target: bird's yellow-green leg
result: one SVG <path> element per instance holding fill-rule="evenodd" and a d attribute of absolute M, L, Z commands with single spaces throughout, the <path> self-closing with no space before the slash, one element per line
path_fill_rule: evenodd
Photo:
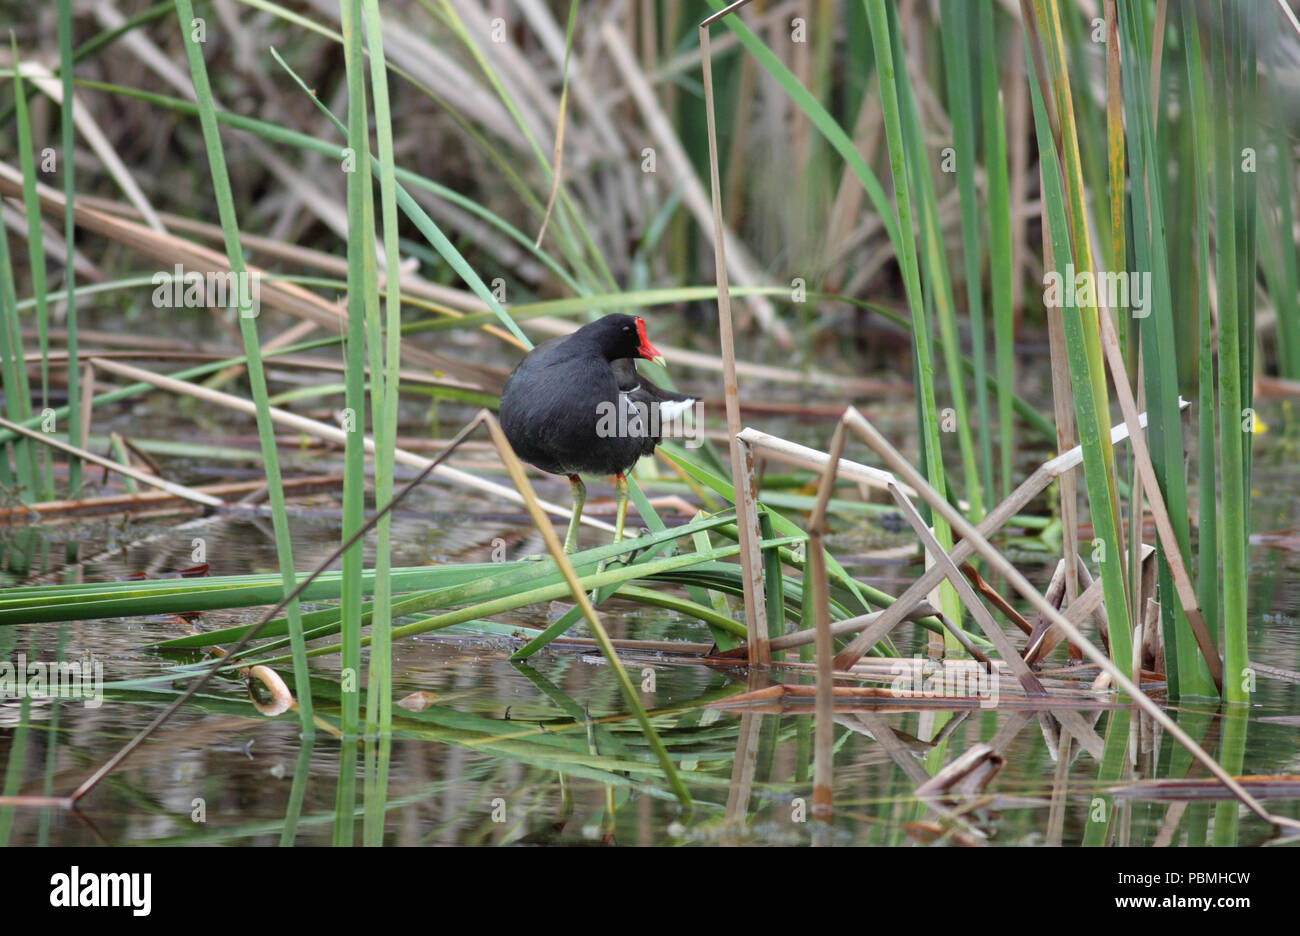
<path fill-rule="evenodd" d="M 564 553 L 569 554 L 575 553 L 577 546 L 579 525 L 586 495 L 585 485 L 577 474 L 570 474 L 569 479 L 571 484 L 572 506 L 571 517 L 564 544 Z"/>
<path fill-rule="evenodd" d="M 622 541 L 629 493 L 627 480 L 623 472 L 615 475 L 615 488 L 616 518 L 614 544 Z M 605 570 L 607 562 L 620 560 L 601 560 L 597 567 L 597 574 Z M 593 590 L 592 594 L 594 602 L 597 592 Z"/>
<path fill-rule="evenodd" d="M 629 492 L 627 479 L 623 473 L 616 474 L 615 489 L 616 513 L 616 526 L 614 543 L 622 542 Z"/>

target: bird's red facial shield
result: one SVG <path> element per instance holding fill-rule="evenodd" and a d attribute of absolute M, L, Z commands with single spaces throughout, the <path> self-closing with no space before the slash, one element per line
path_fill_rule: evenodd
<path fill-rule="evenodd" d="M 637 316 L 636 321 L 637 332 L 640 344 L 637 350 L 640 356 L 663 366 L 665 362 L 663 355 L 651 344 L 647 336 L 644 320 Z"/>

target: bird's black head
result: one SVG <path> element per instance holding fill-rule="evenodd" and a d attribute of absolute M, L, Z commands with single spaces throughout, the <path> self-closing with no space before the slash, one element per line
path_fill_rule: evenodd
<path fill-rule="evenodd" d="M 646 334 L 645 322 L 642 318 L 623 314 L 611 314 L 585 326 L 576 333 L 594 344 L 607 360 L 643 358 L 663 364 L 663 356 L 650 342 Z"/>

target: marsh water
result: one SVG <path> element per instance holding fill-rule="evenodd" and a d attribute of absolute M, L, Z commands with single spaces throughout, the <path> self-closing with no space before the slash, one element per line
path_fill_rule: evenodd
<path fill-rule="evenodd" d="M 624 657 L 646 703 L 696 803 L 687 816 L 657 771 L 609 667 L 595 648 L 556 644 L 521 665 L 507 659 L 521 643 L 511 626 L 545 626 L 565 605 L 529 607 L 484 624 L 401 640 L 393 647 L 396 698 L 418 693 L 426 708 L 395 708 L 385 839 L 389 844 L 500 843 L 806 843 L 814 837 L 805 806 L 810 797 L 812 705 L 774 714 L 748 714 L 714 705 L 748 686 L 744 669 L 711 667 L 647 651 Z M 1099 750 L 1063 736 L 1060 713 L 1004 707 L 962 711 L 877 709 L 864 705 L 837 717 L 832 842 L 867 844 L 953 843 L 936 814 L 913 797 L 917 771 L 933 772 L 977 743 L 993 740 L 1005 761 L 966 817 L 996 845 L 1080 844 L 1095 837 L 1096 810 L 1116 810 L 1109 840 L 1126 844 L 1256 844 L 1269 838 L 1269 828 L 1234 802 L 1195 788 L 1176 798 L 1135 781 L 1205 777 L 1158 727 L 1124 707 L 1079 710 L 1099 739 L 1129 732 L 1128 756 L 1106 765 Z M 255 710 L 241 681 L 217 678 L 82 802 L 79 812 L 23 808 L 11 812 L 10 844 L 329 844 L 335 837 L 340 744 L 324 732 L 304 742 L 295 712 L 268 719 Z M 92 657 L 103 664 L 106 701 L 94 709 L 75 702 L 0 702 L 0 763 L 21 761 L 21 776 L 7 778 L 8 792 L 66 794 L 174 699 L 182 683 L 144 683 L 180 661 L 147 649 L 155 641 L 256 619 L 257 608 L 182 619 L 165 616 L 3 628 L 0 658 Z M 202 539 L 213 576 L 276 571 L 269 518 L 250 510 L 205 517 L 115 518 L 3 529 L 8 584 L 154 577 L 191 565 L 195 539 Z M 1250 645 L 1252 662 L 1300 670 L 1300 476 L 1288 411 L 1265 406 L 1254 475 Z M 1248 710 L 1184 701 L 1170 707 L 1181 724 L 1236 775 L 1288 775 L 1296 782 L 1276 784 L 1269 808 L 1300 818 L 1300 684 L 1262 676 Z M 518 556 L 542 549 L 525 517 L 489 500 L 431 482 L 404 504 L 393 525 L 393 567 L 488 560 L 494 547 Z M 921 569 L 918 556 L 882 560 L 877 551 L 909 542 L 887 515 L 838 519 L 831 547 L 853 575 L 895 594 Z M 710 642 L 706 627 L 676 614 L 614 600 L 601 609 L 613 637 Z M 292 501 L 293 546 L 299 570 L 311 568 L 338 544 L 339 509 L 332 494 Z M 337 656 L 313 657 L 313 697 L 319 714 L 336 717 L 340 677 Z M 1053 565 L 1049 545 L 1024 537 L 1002 544 L 1037 584 L 1044 585 Z M 751 785 L 739 792 L 733 777 L 741 736 L 757 738 Z M 254 471 L 194 463 L 187 481 L 238 480 Z M 894 633 L 902 653 L 923 653 L 927 634 L 906 623 Z M 774 428 L 817 445 L 830 425 Z M 564 482 L 541 481 L 538 493 L 563 501 Z M 592 489 L 592 509 L 609 492 Z"/>

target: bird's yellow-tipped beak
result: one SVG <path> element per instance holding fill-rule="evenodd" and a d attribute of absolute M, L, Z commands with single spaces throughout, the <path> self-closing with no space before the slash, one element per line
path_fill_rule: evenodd
<path fill-rule="evenodd" d="M 662 354 L 658 354 L 649 359 L 655 363 L 662 367 L 666 366 L 666 362 L 664 357 Z"/>

